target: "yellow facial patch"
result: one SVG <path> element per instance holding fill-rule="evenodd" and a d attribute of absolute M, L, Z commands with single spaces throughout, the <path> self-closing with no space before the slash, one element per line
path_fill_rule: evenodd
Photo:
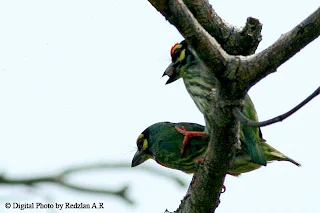
<path fill-rule="evenodd" d="M 146 150 L 148 147 L 148 140 L 146 139 L 144 139 L 143 143 L 142 150 Z"/>
<path fill-rule="evenodd" d="M 186 51 L 187 50 L 183 49 L 180 54 L 180 55 L 177 60 L 178 61 L 183 61 L 185 57 L 185 53 Z"/>
<path fill-rule="evenodd" d="M 185 58 L 186 50 L 182 48 L 184 47 L 182 45 L 177 43 L 177 44 L 174 45 L 171 49 L 170 53 L 172 58 L 172 62 L 179 62 L 184 60 Z"/>

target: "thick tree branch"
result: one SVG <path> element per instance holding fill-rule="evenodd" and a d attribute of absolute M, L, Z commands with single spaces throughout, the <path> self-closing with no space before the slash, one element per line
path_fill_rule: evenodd
<path fill-rule="evenodd" d="M 276 71 L 279 66 L 285 62 L 320 35 L 320 6 L 318 9 L 293 29 L 287 33 L 282 35 L 276 42 L 269 47 L 263 51 L 250 57 L 251 56 L 247 57 L 246 65 L 245 69 L 239 69 L 238 76 L 242 76 L 238 81 L 242 81 L 244 85 L 252 86 L 259 81 L 264 77 L 269 74 Z"/>
<path fill-rule="evenodd" d="M 261 127 L 269 125 L 282 121 L 290 116 L 300 109 L 310 101 L 314 98 L 320 94 L 320 87 L 318 87 L 312 94 L 299 104 L 289 111 L 283 114 L 268 120 L 260 122 L 253 121 L 244 116 L 239 108 L 235 108 L 233 109 L 233 113 L 238 120 L 242 123 L 249 126 L 256 127 Z"/>
<path fill-rule="evenodd" d="M 57 174 L 47 176 L 30 178 L 20 178 L 18 179 L 10 178 L 4 175 L 0 175 L 0 184 L 13 185 L 23 185 L 27 186 L 32 187 L 39 184 L 50 183 L 70 189 L 85 193 L 92 193 L 96 194 L 117 196 L 129 204 L 134 204 L 134 201 L 127 196 L 127 192 L 130 186 L 124 186 L 117 190 L 110 190 L 97 188 L 87 187 L 67 181 L 68 177 L 77 173 L 81 172 L 85 173 L 93 170 L 106 169 L 131 169 L 130 165 L 126 163 L 96 163 L 86 165 L 76 166 L 66 169 Z M 182 180 L 175 176 L 158 170 L 150 167 L 140 167 L 139 170 L 148 172 L 168 178 L 174 181 L 181 186 L 185 186 L 185 184 Z"/>

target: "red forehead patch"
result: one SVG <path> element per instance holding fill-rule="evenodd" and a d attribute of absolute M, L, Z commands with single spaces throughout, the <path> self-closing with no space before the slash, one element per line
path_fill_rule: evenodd
<path fill-rule="evenodd" d="M 170 53 L 170 55 L 172 55 L 174 50 L 177 45 L 179 45 L 179 43 L 174 44 L 171 48 Z"/>

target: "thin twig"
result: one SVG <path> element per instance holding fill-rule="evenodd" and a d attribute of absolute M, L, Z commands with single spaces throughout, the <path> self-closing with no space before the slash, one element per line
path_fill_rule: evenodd
<path fill-rule="evenodd" d="M 133 168 L 127 163 L 93 163 L 95 164 L 90 164 L 79 166 L 75 166 L 71 168 L 67 169 L 66 168 L 63 172 L 62 171 L 63 175 L 68 175 L 72 173 L 76 173 L 78 172 L 95 170 L 104 169 L 129 169 L 133 171 L 137 170 L 146 172 L 172 180 L 182 187 L 185 187 L 186 185 L 185 181 L 178 177 L 172 174 L 155 168 L 142 165 L 142 166 L 137 167 Z"/>
<path fill-rule="evenodd" d="M 56 183 L 67 188 L 81 192 L 92 193 L 97 194 L 108 195 L 112 195 L 117 196 L 125 201 L 130 204 L 134 204 L 134 201 L 127 197 L 127 192 L 129 188 L 129 186 L 124 186 L 120 189 L 113 191 L 111 190 L 97 189 L 85 187 L 80 186 L 71 184 L 69 183 L 63 182 L 59 181 L 61 182 L 54 182 Z"/>
<path fill-rule="evenodd" d="M 242 123 L 249 126 L 256 127 L 261 127 L 269 125 L 282 121 L 287 118 L 293 114 L 305 105 L 314 98 L 320 94 L 320 87 L 318 87 L 312 94 L 299 104 L 289 111 L 283 114 L 268 120 L 260 122 L 253 121 L 249 119 L 245 116 L 242 113 L 238 107 L 237 109 L 237 107 L 233 109 L 233 113 L 238 120 Z"/>

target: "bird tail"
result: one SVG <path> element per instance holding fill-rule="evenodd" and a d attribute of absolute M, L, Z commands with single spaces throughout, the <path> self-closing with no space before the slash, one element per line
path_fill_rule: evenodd
<path fill-rule="evenodd" d="M 292 163 L 296 165 L 297 166 L 301 166 L 301 164 L 291 158 L 290 158 L 274 148 L 268 144 L 267 143 L 263 143 L 262 146 L 263 149 L 267 159 L 267 161 L 275 161 L 273 160 L 282 161 L 287 161 Z"/>

